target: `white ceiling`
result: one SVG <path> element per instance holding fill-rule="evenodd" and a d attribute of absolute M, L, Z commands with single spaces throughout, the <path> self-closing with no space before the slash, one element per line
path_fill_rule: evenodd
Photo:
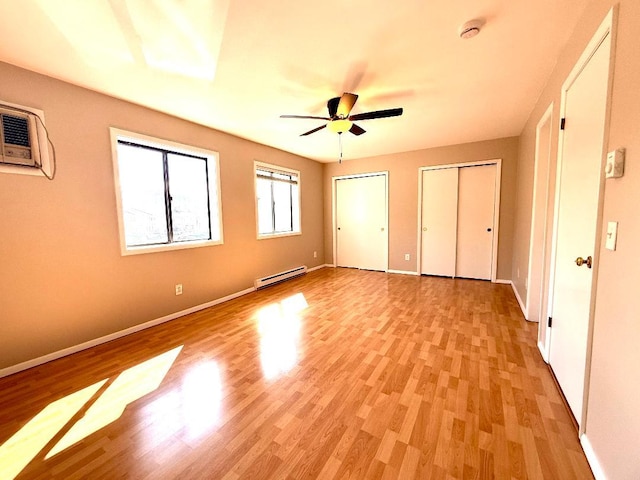
<path fill-rule="evenodd" d="M 325 129 L 304 138 L 298 135 L 324 123 L 316 120 L 280 119 L 279 114 L 326 115 L 326 101 L 347 91 L 360 94 L 352 113 L 399 107 L 405 108 L 403 116 L 358 122 L 368 133 L 357 137 L 348 133 L 343 135 L 344 160 L 480 140 L 519 135 L 561 51 L 588 0 L 325 0 L 317 2 L 293 0 L 0 0 L 0 60 L 224 131 L 251 140 L 320 161 L 337 161 L 339 136 Z M 485 22 L 479 36 L 464 41 L 457 36 L 461 23 L 477 18 Z"/>

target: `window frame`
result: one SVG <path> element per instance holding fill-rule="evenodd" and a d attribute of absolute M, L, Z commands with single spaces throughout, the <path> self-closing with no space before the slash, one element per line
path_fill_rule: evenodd
<path fill-rule="evenodd" d="M 122 256 L 204 247 L 223 244 L 223 230 L 219 156 L 217 152 L 147 135 L 110 127 L 110 135 L 112 151 L 112 156 L 119 235 L 120 249 Z M 177 241 L 159 244 L 136 246 L 128 246 L 126 242 L 125 226 L 118 154 L 118 145 L 119 141 L 139 146 L 187 156 L 201 158 L 206 161 L 207 181 L 209 200 L 208 208 L 209 218 L 209 230 L 212 237 L 216 231 L 220 233 L 218 239 Z M 168 188 L 166 176 L 164 188 Z M 167 238 L 171 240 L 171 235 Z"/>
<path fill-rule="evenodd" d="M 253 170 L 254 184 L 255 216 L 256 222 L 256 234 L 258 240 L 302 235 L 302 207 L 301 196 L 302 192 L 301 181 L 301 174 L 299 170 L 289 168 L 271 164 L 256 160 L 254 163 L 254 172 Z M 294 175 L 298 178 L 296 182 L 298 189 L 297 199 L 298 211 L 298 230 L 261 234 L 260 229 L 258 201 L 258 188 L 257 184 L 258 180 L 258 170 L 266 170 L 275 173 L 290 175 Z M 294 219 L 292 210 L 291 215 L 292 223 Z M 292 207 L 294 199 L 292 195 Z M 273 204 L 271 210 L 273 216 Z"/>

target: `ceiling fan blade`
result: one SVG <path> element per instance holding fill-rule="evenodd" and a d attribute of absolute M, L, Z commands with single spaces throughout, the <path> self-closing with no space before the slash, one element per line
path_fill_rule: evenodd
<path fill-rule="evenodd" d="M 330 118 L 326 117 L 314 116 L 294 115 L 281 115 L 280 118 L 290 118 L 305 119 L 309 119 L 330 120 Z"/>
<path fill-rule="evenodd" d="M 373 119 L 390 117 L 399 116 L 403 114 L 403 108 L 395 108 L 393 109 L 382 110 L 362 113 L 361 113 L 350 116 L 349 119 L 353 121 L 360 120 L 368 120 Z"/>
<path fill-rule="evenodd" d="M 366 131 L 357 125 L 353 123 L 349 131 L 353 134 L 358 136 L 366 132 Z"/>
<path fill-rule="evenodd" d="M 346 75 L 343 84 L 343 92 L 350 92 L 357 91 L 361 85 L 366 88 L 367 85 L 362 85 L 362 82 L 367 73 L 368 62 L 361 60 L 362 61 L 357 61 L 350 64 Z"/>
<path fill-rule="evenodd" d="M 301 136 L 306 136 L 316 132 L 326 127 L 326 124 L 321 126 L 306 132 L 300 135 Z"/>
<path fill-rule="evenodd" d="M 336 116 L 337 108 L 338 110 L 338 105 L 341 99 L 340 97 L 336 97 L 331 99 L 327 102 L 327 106 L 328 112 L 330 117 L 333 118 Z"/>
<path fill-rule="evenodd" d="M 336 113 L 338 117 L 343 118 L 347 118 L 349 115 L 353 107 L 357 100 L 358 95 L 351 93 L 344 92 L 340 100 L 337 109 Z"/>

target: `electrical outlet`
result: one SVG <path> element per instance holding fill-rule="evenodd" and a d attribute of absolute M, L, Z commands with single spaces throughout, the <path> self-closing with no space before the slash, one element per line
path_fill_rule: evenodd
<path fill-rule="evenodd" d="M 182 284 L 176 284 L 175 287 L 175 295 L 182 295 L 183 291 L 183 287 Z"/>
<path fill-rule="evenodd" d="M 405 254 L 404 259 L 406 260 L 404 261 L 409 261 L 410 259 L 410 254 Z"/>
<path fill-rule="evenodd" d="M 313 254 L 313 258 L 317 258 L 317 251 L 314 251 Z"/>

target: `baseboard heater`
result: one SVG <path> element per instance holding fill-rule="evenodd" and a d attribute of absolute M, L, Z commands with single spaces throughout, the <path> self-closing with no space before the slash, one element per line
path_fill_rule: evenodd
<path fill-rule="evenodd" d="M 256 279 L 255 282 L 255 288 L 258 289 L 266 287 L 289 279 L 295 277 L 305 274 L 307 271 L 307 267 L 303 265 L 303 266 L 298 267 L 282 272 L 268 276 Z"/>

